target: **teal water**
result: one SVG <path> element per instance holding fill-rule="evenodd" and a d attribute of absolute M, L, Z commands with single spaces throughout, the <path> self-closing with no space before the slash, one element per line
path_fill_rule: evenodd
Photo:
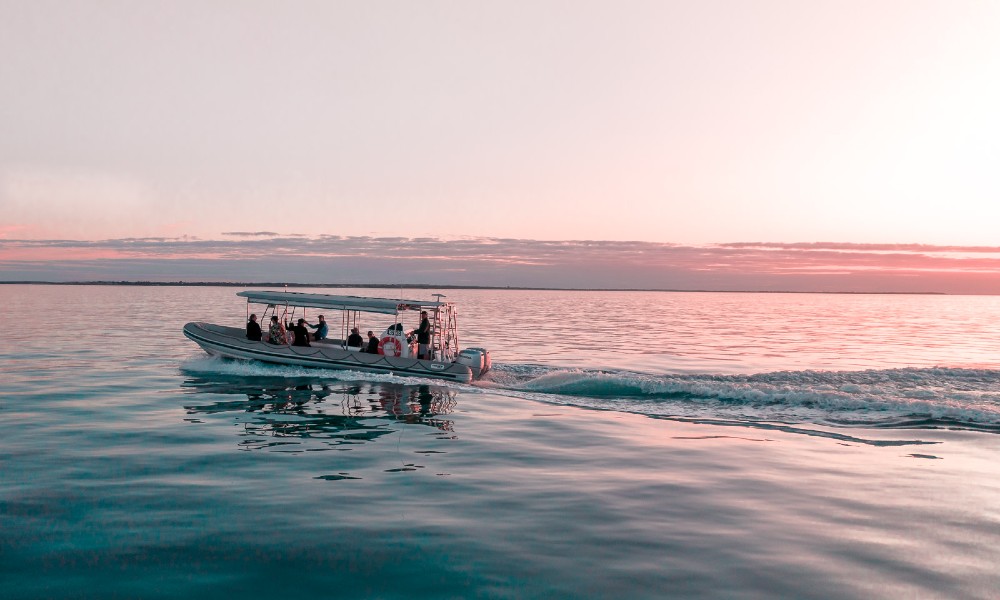
<path fill-rule="evenodd" d="M 1000 299 L 990 297 L 671 294 L 584 292 L 448 291 L 460 305 L 464 344 L 491 347 L 497 370 L 485 381 L 471 386 L 211 359 L 179 333 L 189 319 L 239 325 L 246 310 L 231 288 L 183 288 L 0 286 L 0 310 L 6 342 L 0 350 L 0 598 L 316 597 L 443 598 L 749 598 L 996 597 L 1000 549 Z"/>

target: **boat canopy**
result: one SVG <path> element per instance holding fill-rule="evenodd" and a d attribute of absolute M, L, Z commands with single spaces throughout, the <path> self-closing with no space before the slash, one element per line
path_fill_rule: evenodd
<path fill-rule="evenodd" d="M 411 300 L 399 300 L 382 298 L 347 296 L 294 292 L 264 291 L 244 291 L 236 293 L 238 296 L 247 298 L 249 302 L 265 304 L 281 305 L 349 311 L 360 311 L 385 314 L 395 314 L 401 311 L 430 308 L 434 309 L 451 304 L 446 302 Z"/>

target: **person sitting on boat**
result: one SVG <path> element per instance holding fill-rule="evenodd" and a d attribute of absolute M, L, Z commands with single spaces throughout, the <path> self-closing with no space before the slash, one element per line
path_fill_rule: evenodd
<path fill-rule="evenodd" d="M 347 341 L 347 346 L 351 348 L 361 348 L 364 342 L 364 341 L 357 327 L 353 327 Z"/>
<path fill-rule="evenodd" d="M 378 346 L 380 341 L 378 337 L 375 336 L 373 331 L 369 330 L 367 336 L 368 334 L 368 342 L 366 352 L 372 354 L 378 354 Z"/>
<path fill-rule="evenodd" d="M 277 315 L 272 315 L 269 330 L 267 342 L 271 344 L 280 345 L 286 345 L 286 331 L 279 319 Z"/>
<path fill-rule="evenodd" d="M 253 341 L 261 341 L 262 337 L 262 331 L 260 326 L 257 322 L 257 314 L 251 314 L 246 327 L 246 338 Z"/>
<path fill-rule="evenodd" d="M 428 315 L 427 311 L 421 311 L 421 321 L 418 329 L 414 330 L 410 333 L 411 336 L 415 334 L 417 338 L 418 348 L 418 359 L 430 359 L 429 347 L 431 327 L 428 319 Z"/>
<path fill-rule="evenodd" d="M 289 323 L 288 330 L 294 334 L 294 340 L 292 343 L 293 346 L 300 346 L 307 347 L 311 346 L 309 339 L 310 335 L 308 330 L 305 326 L 306 322 L 304 318 L 299 318 L 296 325 Z"/>
<path fill-rule="evenodd" d="M 313 334 L 313 339 L 317 341 L 326 339 L 328 335 L 328 326 L 323 315 L 318 315 L 319 323 L 315 325 L 309 324 L 307 321 L 305 324 L 316 330 Z"/>

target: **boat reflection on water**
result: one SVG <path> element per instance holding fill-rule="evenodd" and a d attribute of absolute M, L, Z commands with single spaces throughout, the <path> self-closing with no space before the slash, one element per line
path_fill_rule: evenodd
<path fill-rule="evenodd" d="M 211 402 L 185 404 L 189 422 L 199 423 L 225 416 L 241 426 L 239 447 L 246 450 L 271 449 L 296 452 L 369 442 L 399 430 L 400 424 L 427 426 L 438 430 L 438 437 L 451 438 L 454 432 L 452 421 L 442 417 L 451 413 L 456 405 L 456 392 L 443 386 L 366 382 L 324 382 L 310 378 L 208 378 L 201 376 L 188 378 L 182 385 L 192 395 L 213 397 Z M 219 395 L 239 398 L 218 399 Z"/>

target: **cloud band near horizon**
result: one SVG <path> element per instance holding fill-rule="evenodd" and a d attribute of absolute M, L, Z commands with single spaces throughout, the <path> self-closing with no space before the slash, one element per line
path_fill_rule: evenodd
<path fill-rule="evenodd" d="M 538 240 L 482 237 L 456 239 L 280 234 L 265 232 L 227 232 L 228 239 L 168 238 L 126 238 L 94 241 L 0 239 L 0 281 L 283 281 L 289 283 L 402 284 L 631 289 L 803 291 L 810 292 L 883 292 L 1000 294 L 1000 247 L 909 244 L 793 243 L 742 242 L 698 246 L 647 242 L 579 240 Z"/>

